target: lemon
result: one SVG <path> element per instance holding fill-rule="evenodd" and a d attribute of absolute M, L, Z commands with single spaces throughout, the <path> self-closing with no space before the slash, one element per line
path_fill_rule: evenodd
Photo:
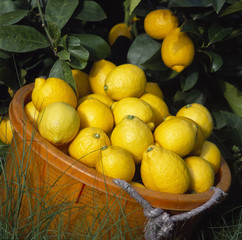
<path fill-rule="evenodd" d="M 158 10 L 154 10 L 147 14 L 144 20 L 144 28 L 146 33 L 153 38 L 159 40 L 163 39 L 168 34 L 174 29 L 178 27 L 178 18 L 175 16 L 173 14 L 169 9 L 156 9 Z"/>
<path fill-rule="evenodd" d="M 76 84 L 76 93 L 77 99 L 86 95 L 90 94 L 90 86 L 88 74 L 84 72 L 77 69 L 72 69 L 72 74 Z"/>
<path fill-rule="evenodd" d="M 130 32 L 131 28 L 132 27 L 128 27 L 127 24 L 123 23 L 119 23 L 115 25 L 114 25 L 111 29 L 109 33 L 108 40 L 109 44 L 112 46 L 118 37 L 122 36 L 127 38 L 131 40 L 132 39 L 131 30 Z"/>
<path fill-rule="evenodd" d="M 106 77 L 110 71 L 114 69 L 116 66 L 115 64 L 111 62 L 104 59 L 97 61 L 92 65 L 92 66 L 89 73 L 89 79 L 92 92 L 95 93 L 106 95 L 106 93 L 104 89 L 105 81 Z"/>
<path fill-rule="evenodd" d="M 83 98 L 78 99 L 78 101 L 77 106 L 78 106 L 85 100 L 89 98 L 93 98 L 97 99 L 105 104 L 109 107 L 111 107 L 111 106 L 114 102 L 111 98 L 106 95 L 96 93 L 92 93 L 82 97 Z"/>
<path fill-rule="evenodd" d="M 110 108 L 105 104 L 97 99 L 93 98 L 88 98 L 79 105 L 77 109 L 80 119 L 80 127 L 81 129 L 87 127 L 93 127 L 100 128 L 107 133 L 111 132 L 113 128 L 114 124 L 114 120 L 113 115 Z"/>
<path fill-rule="evenodd" d="M 130 182 L 134 176 L 135 172 L 135 164 L 132 156 L 130 152 L 118 146 L 109 146 L 101 148 L 101 153 L 96 165 L 96 169 L 97 171 L 102 173 L 107 176 L 124 180 L 128 182 Z"/>
<path fill-rule="evenodd" d="M 0 118 L 0 140 L 4 143 L 6 144 L 10 144 L 13 138 L 13 129 L 10 121 L 9 118 L 1 117 Z"/>
<path fill-rule="evenodd" d="M 146 102 L 152 107 L 154 114 L 154 119 L 155 127 L 159 125 L 162 121 L 163 123 L 164 118 L 168 116 L 169 114 L 169 110 L 165 102 L 159 97 L 153 94 L 149 93 L 144 93 L 140 98 L 140 99 L 145 101 Z"/>
<path fill-rule="evenodd" d="M 156 142 L 162 147 L 166 149 L 174 152 L 180 156 L 182 157 L 185 156 L 190 153 L 193 149 L 195 145 L 196 141 L 197 129 L 195 125 L 188 121 L 184 119 L 178 118 L 172 118 L 163 122 L 156 128 L 154 132 L 154 136 L 155 142 Z"/>
<path fill-rule="evenodd" d="M 191 103 L 193 104 L 188 104 L 180 109 L 179 110 L 176 115 L 177 116 L 183 116 L 191 119 L 197 123 L 201 128 L 203 132 L 204 136 L 205 140 L 206 139 L 211 135 L 213 128 L 213 120 L 211 115 L 208 109 L 204 106 L 198 103 Z"/>
<path fill-rule="evenodd" d="M 213 143 L 209 141 L 205 141 L 199 151 L 199 156 L 201 157 L 210 163 L 212 166 L 215 174 L 219 171 L 221 164 L 221 153 L 219 149 L 216 144 Z"/>
<path fill-rule="evenodd" d="M 137 187 L 144 188 L 146 187 L 142 184 L 138 182 L 131 181 L 131 183 L 130 183 L 132 187 L 134 186 Z"/>
<path fill-rule="evenodd" d="M 161 55 L 164 63 L 166 66 L 179 73 L 182 71 L 191 64 L 194 58 L 195 51 L 194 48 L 193 42 L 185 32 L 181 32 L 181 28 L 176 28 L 165 37 L 162 43 L 161 51 Z"/>
<path fill-rule="evenodd" d="M 103 130 L 99 128 L 88 127 L 81 130 L 70 144 L 68 150 L 71 157 L 77 160 L 78 160 L 87 166 L 91 167 L 95 167 L 97 161 L 100 154 L 100 150 L 103 146 L 110 145 L 110 141 L 109 138 Z"/>
<path fill-rule="evenodd" d="M 50 142 L 55 145 L 63 145 L 71 141 L 75 137 L 79 130 L 80 120 L 77 112 L 74 107 L 66 103 L 62 102 L 54 102 L 45 107 L 39 114 L 39 120 L 38 129 L 40 134 Z"/>
<path fill-rule="evenodd" d="M 141 99 L 134 97 L 127 97 L 115 102 L 112 106 L 112 110 L 116 126 L 126 115 L 133 115 L 139 118 L 149 125 L 148 126 L 153 130 L 154 126 L 154 118 L 155 116 L 152 108 L 148 103 Z"/>
<path fill-rule="evenodd" d="M 105 82 L 104 88 L 108 96 L 109 96 L 114 100 L 121 100 L 122 98 L 129 97 L 138 97 L 144 92 L 146 84 L 146 77 L 144 71 L 139 67 L 133 64 L 122 64 L 113 69 L 107 76 Z"/>
<path fill-rule="evenodd" d="M 35 107 L 32 101 L 31 101 L 25 105 L 24 109 L 27 117 L 30 121 L 32 124 L 36 125 L 38 120 L 39 112 Z"/>
<path fill-rule="evenodd" d="M 69 104 L 75 108 L 76 108 L 77 104 L 77 99 L 74 91 L 65 81 L 58 78 L 50 78 L 46 79 L 42 78 L 36 78 L 34 88 L 32 92 L 32 101 L 35 107 L 38 111 L 40 111 L 46 107 L 48 105 L 55 102 L 64 102 Z"/>
<path fill-rule="evenodd" d="M 150 129 L 147 125 L 147 124 L 137 117 L 131 115 L 127 115 L 129 116 L 124 117 L 122 121 L 117 125 L 115 127 L 112 132 L 111 137 L 111 141 L 112 145 L 117 146 L 119 146 L 129 151 L 132 155 L 136 164 L 140 163 L 142 159 L 142 155 L 147 146 L 148 146 L 154 143 L 154 141 L 152 133 Z"/>
<path fill-rule="evenodd" d="M 145 93 L 151 93 L 159 97 L 164 100 L 164 95 L 161 89 L 157 83 L 155 82 L 147 82 L 145 89 Z"/>
<path fill-rule="evenodd" d="M 143 154 L 143 158 L 141 162 L 141 167 L 140 171 L 142 180 L 146 188 L 149 189 L 161 192 L 175 193 L 177 194 L 181 193 L 185 193 L 188 189 L 190 185 L 190 175 L 188 170 L 183 160 L 180 156 L 173 152 L 160 147 L 159 146 L 151 145 L 146 148 Z"/>
<path fill-rule="evenodd" d="M 204 192 L 208 190 L 213 186 L 214 182 L 214 172 L 212 167 L 211 164 L 202 158 L 198 156 L 191 156 L 184 159 L 184 160 L 188 168 L 191 178 L 191 182 L 190 189 L 191 191 L 200 192 Z"/>

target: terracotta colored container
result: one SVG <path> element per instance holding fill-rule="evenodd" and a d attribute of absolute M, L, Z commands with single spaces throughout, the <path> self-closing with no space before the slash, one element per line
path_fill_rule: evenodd
<path fill-rule="evenodd" d="M 15 130 L 15 136 L 12 145 L 12 152 L 9 156 L 6 166 L 6 172 L 5 181 L 19 181 L 28 191 L 22 191 L 23 196 L 19 213 L 20 222 L 18 227 L 25 226 L 22 230 L 28 232 L 34 225 L 37 220 L 43 219 L 43 226 L 47 225 L 49 230 L 58 228 L 60 221 L 63 225 L 62 229 L 68 236 L 68 232 L 80 240 L 84 235 L 95 236 L 91 234 L 104 237 L 104 239 L 110 239 L 118 234 L 125 236 L 128 238 L 142 239 L 146 220 L 144 216 L 142 207 L 132 198 L 128 194 L 113 183 L 111 178 L 105 177 L 94 170 L 85 166 L 79 162 L 73 159 L 41 137 L 26 117 L 24 110 L 24 105 L 30 101 L 33 84 L 29 84 L 19 90 L 15 95 L 10 105 L 9 112 L 10 119 Z M 162 193 L 136 187 L 136 189 L 144 199 L 148 200 L 153 207 L 161 208 L 172 215 L 181 213 L 195 208 L 201 205 L 210 199 L 214 192 L 211 191 L 194 194 L 176 194 Z M 230 171 L 224 159 L 222 159 L 222 165 L 220 170 L 216 177 L 216 186 L 226 192 L 228 191 L 231 181 Z M 196 225 L 200 217 L 199 215 L 191 220 L 183 223 L 175 229 L 177 238 L 181 239 L 191 234 Z M 19 187 L 16 187 L 11 201 L 15 200 L 20 191 Z M 2 187 L 0 191 L 2 198 L 8 198 L 6 193 Z M 119 229 L 123 229 L 122 233 L 117 233 Z M 30 222 L 29 219 L 30 215 L 34 216 Z M 28 173 L 25 179 L 23 172 Z"/>

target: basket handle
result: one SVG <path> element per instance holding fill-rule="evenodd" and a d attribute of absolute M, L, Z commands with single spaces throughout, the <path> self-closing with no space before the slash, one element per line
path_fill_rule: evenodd
<path fill-rule="evenodd" d="M 146 240 L 151 240 L 170 239 L 174 230 L 176 223 L 180 221 L 185 221 L 195 216 L 213 206 L 219 203 L 227 194 L 219 188 L 213 186 L 210 190 L 215 192 L 212 196 L 207 202 L 200 206 L 187 212 L 177 215 L 171 216 L 160 208 L 153 208 L 148 201 L 143 198 L 129 183 L 123 180 L 119 179 L 114 179 L 113 182 L 124 190 L 133 198 L 143 207 L 144 214 L 148 219 L 147 223 L 145 227 L 145 236 L 144 234 Z"/>

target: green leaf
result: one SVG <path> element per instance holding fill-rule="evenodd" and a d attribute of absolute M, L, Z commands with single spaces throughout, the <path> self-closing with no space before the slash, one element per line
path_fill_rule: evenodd
<path fill-rule="evenodd" d="M 73 14 L 75 10 L 78 5 L 79 1 L 77 0 L 48 0 L 47 3 L 46 7 L 45 12 L 46 21 L 55 23 L 60 29 L 62 29 L 71 17 Z"/>
<path fill-rule="evenodd" d="M 97 2 L 91 1 L 84 1 L 83 5 L 81 10 L 76 17 L 76 19 L 88 21 L 100 21 L 107 18 L 107 16 L 103 9 L 102 8 Z"/>
<path fill-rule="evenodd" d="M 131 0 L 130 3 L 130 7 L 129 14 L 131 15 L 134 10 L 138 5 L 141 1 L 142 0 Z"/>
<path fill-rule="evenodd" d="M 0 58 L 4 59 L 8 59 L 11 58 L 11 54 L 8 52 L 6 52 L 0 49 Z"/>
<path fill-rule="evenodd" d="M 137 65 L 142 68 L 142 64 L 144 63 L 157 53 L 160 49 L 161 48 L 161 44 L 146 34 L 141 34 L 137 36 L 130 47 L 127 56 L 128 62 Z"/>
<path fill-rule="evenodd" d="M 209 27 L 208 31 L 208 35 L 209 41 L 208 45 L 218 42 L 222 40 L 230 34 L 233 30 L 233 28 L 232 27 L 226 28 L 222 28 L 222 27 L 219 23 L 215 23 L 210 27 Z"/>
<path fill-rule="evenodd" d="M 13 1 L 11 0 L 1 0 L 0 15 L 4 14 L 8 12 L 12 12 L 12 11 L 16 10 L 16 7 Z"/>
<path fill-rule="evenodd" d="M 66 60 L 70 61 L 71 60 L 70 57 L 70 53 L 66 50 L 61 50 L 63 51 L 57 52 L 57 56 L 62 60 Z"/>
<path fill-rule="evenodd" d="M 212 5 L 215 10 L 217 13 L 221 10 L 225 3 L 225 0 L 212 0 L 211 3 L 212 1 Z"/>
<path fill-rule="evenodd" d="M 189 90 L 194 87 L 197 82 L 198 78 L 198 72 L 197 68 L 193 67 L 189 67 L 183 74 L 181 78 L 181 84 L 180 82 L 181 86 L 183 92 L 184 90 L 184 92 Z"/>
<path fill-rule="evenodd" d="M 196 21 L 190 20 L 189 20 L 185 22 L 182 28 L 182 31 L 184 32 L 188 32 L 198 35 L 196 36 L 201 36 L 201 34 L 197 25 Z"/>
<path fill-rule="evenodd" d="M 52 67 L 50 72 L 49 77 L 54 77 L 59 78 L 63 80 L 69 84 L 75 92 L 76 94 L 76 86 L 75 81 L 72 74 L 71 69 L 68 64 L 64 61 L 60 59 L 58 59 Z"/>
<path fill-rule="evenodd" d="M 237 87 L 230 83 L 225 81 L 219 81 L 219 85 L 222 92 L 229 105 L 235 114 L 239 116 L 240 117 L 242 117 L 242 94 L 240 90 Z"/>
<path fill-rule="evenodd" d="M 193 20 L 196 20 L 204 18 L 208 16 L 213 13 L 214 13 L 214 10 L 212 9 L 208 9 L 206 10 L 201 12 L 195 13 L 190 13 L 190 17 L 191 16 Z"/>
<path fill-rule="evenodd" d="M 48 23 L 47 28 L 48 31 L 52 40 L 52 43 L 53 41 L 55 47 L 57 48 L 58 45 L 60 41 L 61 35 L 61 31 L 58 26 L 54 23 Z"/>
<path fill-rule="evenodd" d="M 242 11 L 242 2 L 240 1 L 236 1 L 235 3 L 225 9 L 220 15 L 220 17 L 222 17 L 236 12 L 241 11 Z"/>
<path fill-rule="evenodd" d="M 27 15 L 28 11 L 26 10 L 14 10 L 16 11 L 8 12 L 0 16 L 0 26 L 5 26 L 14 24 L 20 21 L 21 20 Z"/>
<path fill-rule="evenodd" d="M 174 7 L 207 7 L 211 6 L 211 0 L 201 0 L 203 1 L 199 0 L 170 0 L 169 3 L 169 8 Z"/>
<path fill-rule="evenodd" d="M 90 55 L 89 58 L 89 60 L 93 61 L 102 59 L 108 57 L 111 53 L 111 49 L 109 45 L 105 40 L 100 37 L 96 35 L 90 34 L 74 34 L 71 36 L 73 36 L 79 39 L 82 46 L 86 49 L 87 49 Z"/>
<path fill-rule="evenodd" d="M 209 57 L 211 65 L 210 70 L 211 72 L 215 72 L 223 65 L 223 61 L 222 57 L 218 54 L 214 52 L 210 51 L 203 51 L 203 53 L 204 53 Z"/>
<path fill-rule="evenodd" d="M 45 48 L 49 46 L 49 43 L 43 35 L 35 29 L 31 27 L 27 26 L 19 25 L 13 25 L 9 26 L 2 26 L 0 29 L 0 49 L 7 51 L 20 53 L 33 51 L 39 49 Z"/>

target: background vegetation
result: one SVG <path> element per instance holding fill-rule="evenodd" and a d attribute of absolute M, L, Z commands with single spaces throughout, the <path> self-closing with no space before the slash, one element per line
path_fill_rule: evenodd
<path fill-rule="evenodd" d="M 100 1 L 78 0 L 1 0 L 0 19 L 0 114 L 6 116 L 8 112 L 8 107 L 14 93 L 24 85 L 34 81 L 37 76 L 55 76 L 63 79 L 75 89 L 74 80 L 71 73 L 71 67 L 88 72 L 94 61 L 104 58 L 118 64 L 130 62 L 139 66 L 146 72 L 148 81 L 154 81 L 160 84 L 171 113 L 175 113 L 182 106 L 188 103 L 197 102 L 204 104 L 211 111 L 215 124 L 215 129 L 211 138 L 220 148 L 224 157 L 229 164 L 232 174 L 232 184 L 230 193 L 225 202 L 210 212 L 209 220 L 199 227 L 197 235 L 197 239 L 222 239 L 241 239 L 242 214 L 241 210 L 242 164 L 242 86 L 241 82 L 242 72 L 242 1 L 234 0 L 159 0 L 129 0 L 119 1 L 106 0 Z M 179 74 L 169 69 L 163 64 L 160 54 L 161 41 L 154 40 L 145 34 L 143 26 L 144 18 L 148 12 L 158 8 L 170 8 L 179 19 L 183 30 L 189 34 L 193 41 L 196 49 L 195 59 L 189 67 Z M 120 36 L 112 47 L 108 44 L 108 33 L 112 26 L 121 22 L 125 22 L 132 27 L 133 40 L 130 40 Z"/>

